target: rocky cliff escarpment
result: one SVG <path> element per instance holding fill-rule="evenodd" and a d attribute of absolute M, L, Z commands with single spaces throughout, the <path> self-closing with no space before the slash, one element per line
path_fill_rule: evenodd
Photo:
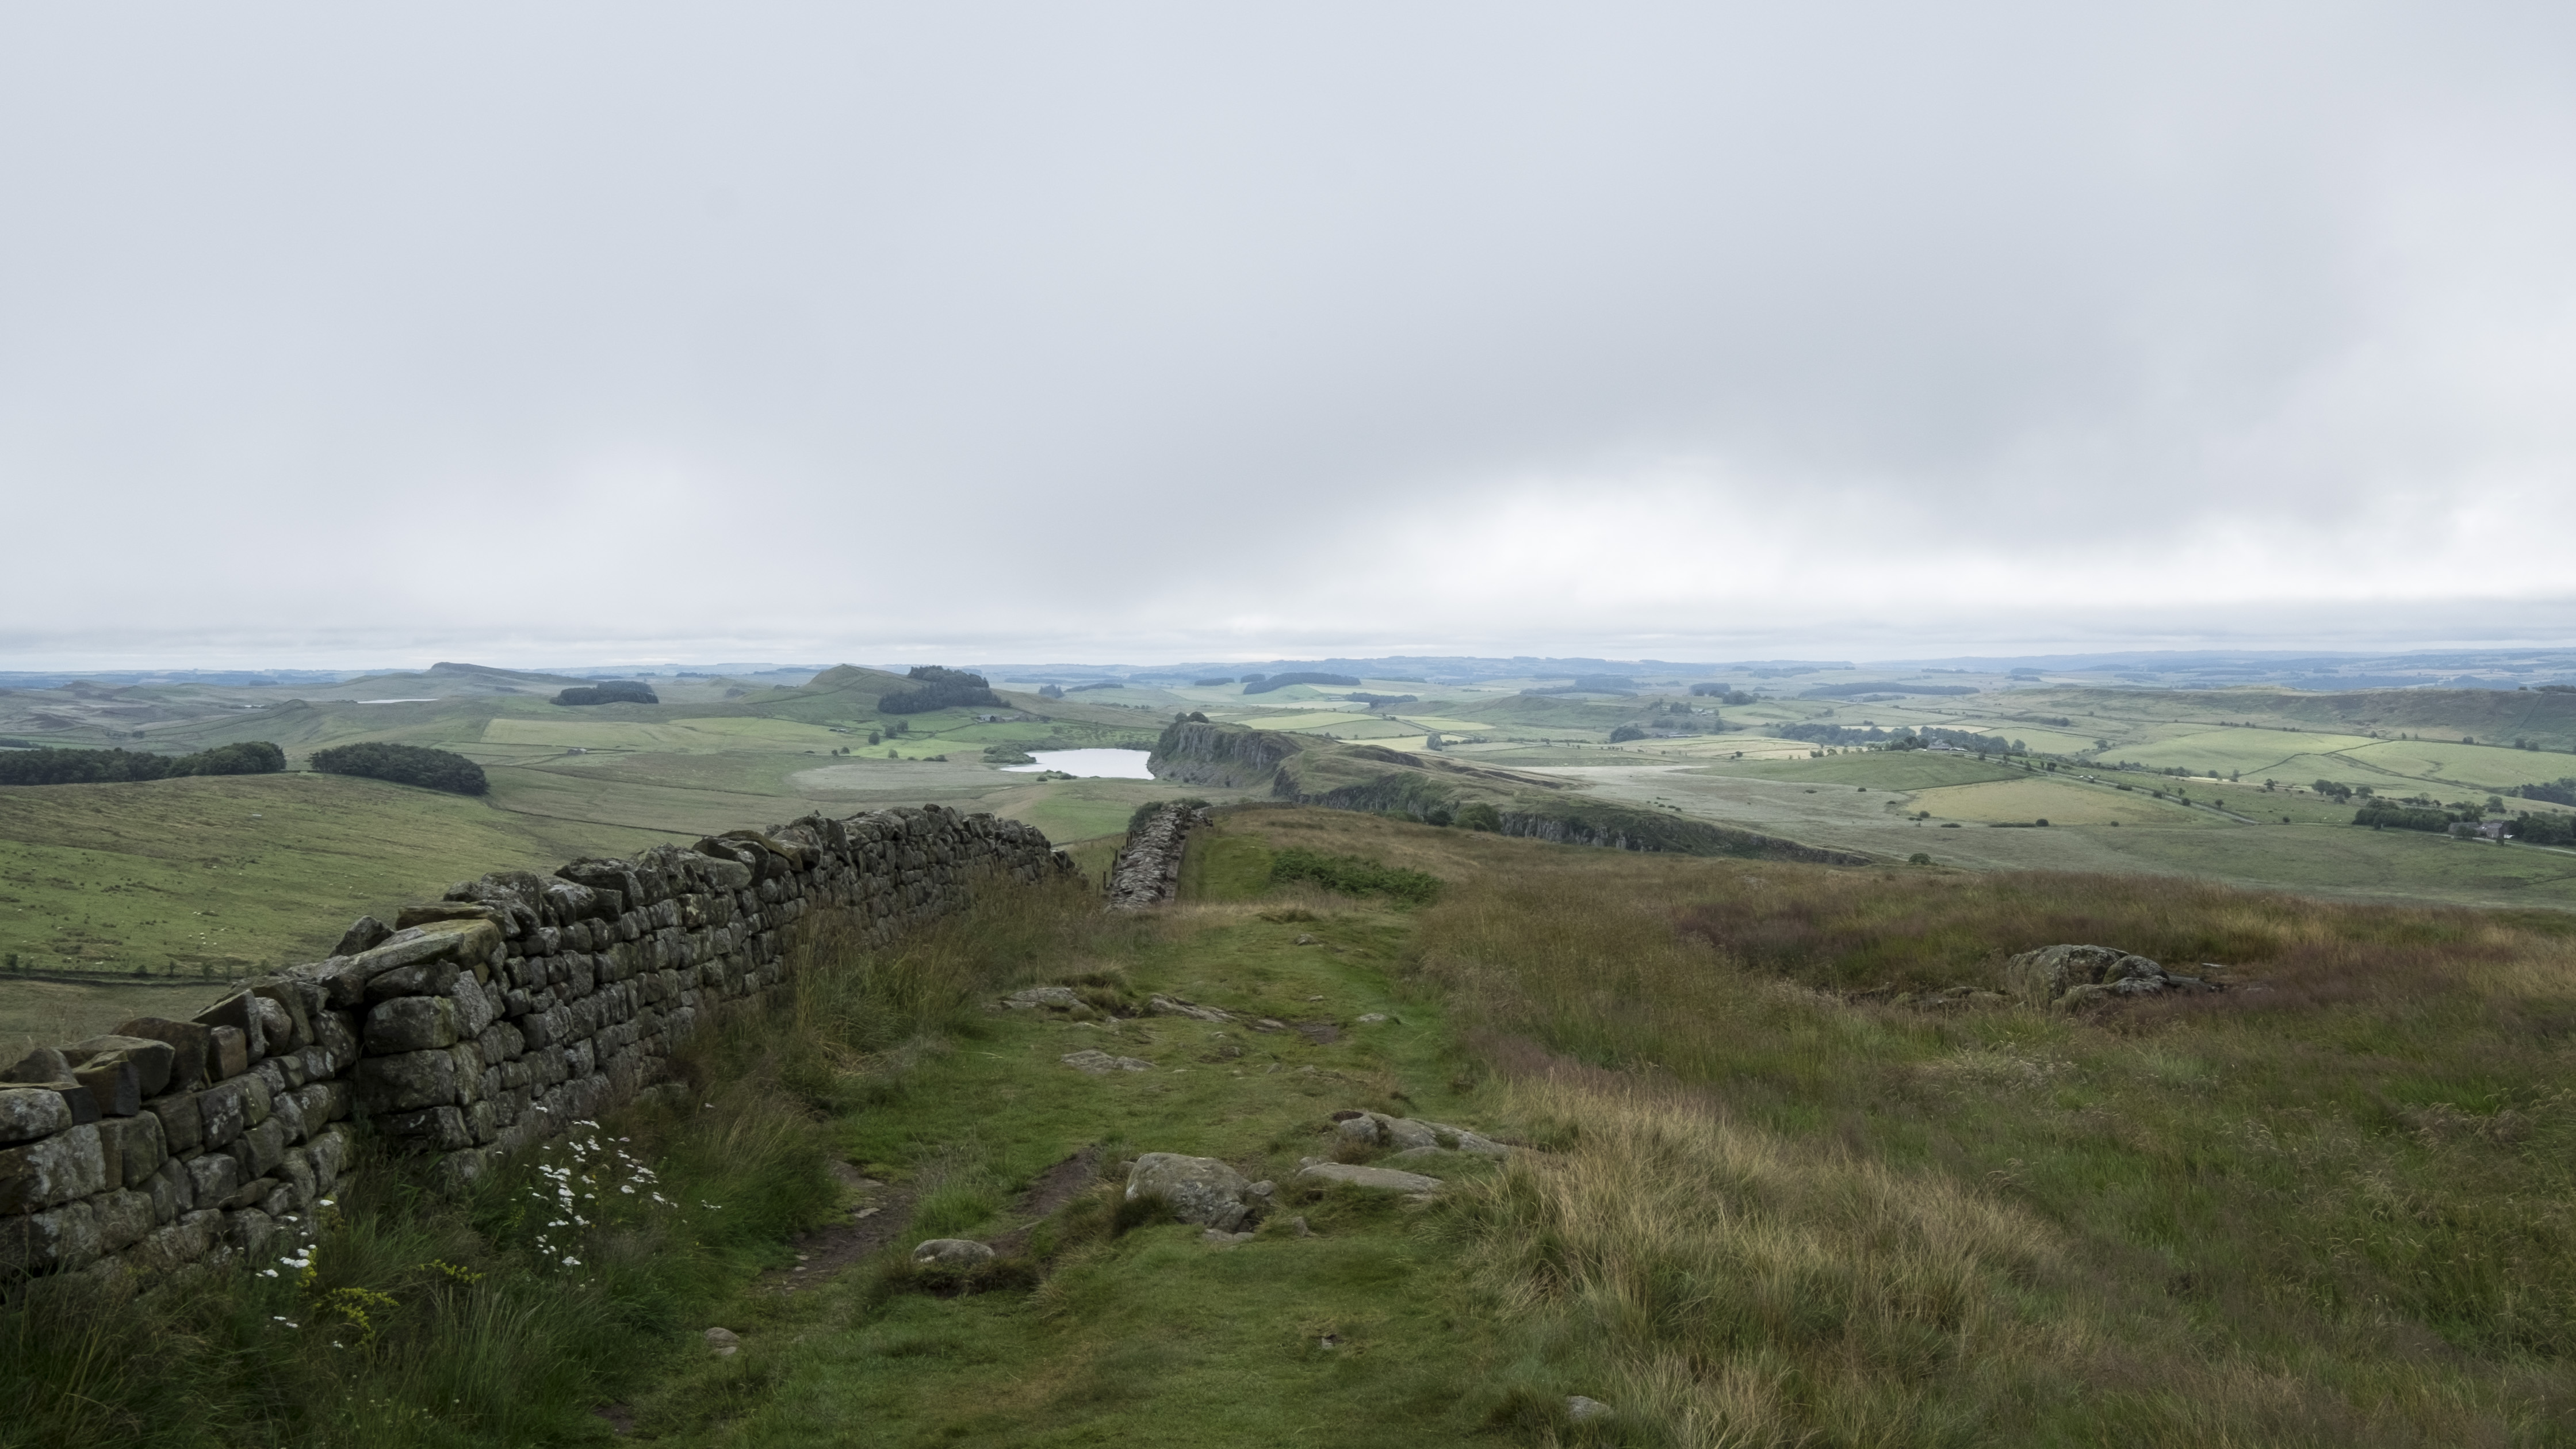
<path fill-rule="evenodd" d="M 1296 735 L 1193 720 L 1180 720 L 1166 728 L 1149 756 L 1147 766 L 1157 780 L 1225 788 L 1255 788 L 1271 782 L 1283 761 L 1320 743 Z"/>

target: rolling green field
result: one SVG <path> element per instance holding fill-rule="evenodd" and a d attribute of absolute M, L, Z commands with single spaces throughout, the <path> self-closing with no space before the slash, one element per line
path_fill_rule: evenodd
<path fill-rule="evenodd" d="M 517 812 L 480 801 L 372 781 L 320 775 L 288 774 L 99 785 L 0 788 L 0 949 L 28 970 L 98 978 L 99 986 L 13 982 L 0 970 L 0 1052 L 31 1037 L 58 1041 L 64 1023 L 79 1027 L 72 1039 L 103 1029 L 132 1004 L 135 976 L 192 984 L 195 996 L 213 998 L 238 976 L 324 955 L 351 921 L 363 913 L 388 918 L 406 901 L 434 898 L 453 880 L 503 868 L 550 869 L 575 855 L 629 850 L 652 841 L 635 833 Z M 188 990 L 160 986 L 162 1010 Z"/>

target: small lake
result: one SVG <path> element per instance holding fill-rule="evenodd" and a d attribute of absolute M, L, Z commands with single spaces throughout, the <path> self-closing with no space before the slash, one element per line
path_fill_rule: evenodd
<path fill-rule="evenodd" d="M 1116 748 L 1089 748 L 1072 750 L 1032 752 L 1035 764 L 1004 767 L 1006 772 L 1034 773 L 1052 770 L 1080 777 L 1136 779 L 1153 779 L 1146 766 L 1149 752 L 1145 750 Z"/>

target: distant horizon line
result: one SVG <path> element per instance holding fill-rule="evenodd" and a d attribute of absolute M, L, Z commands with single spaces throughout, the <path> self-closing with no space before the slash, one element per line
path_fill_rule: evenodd
<path fill-rule="evenodd" d="M 2017 668 L 2083 672 L 2159 663 L 2174 665 L 2268 664 L 2276 667 L 2301 661 L 2346 665 L 2359 662 L 2448 661 L 2453 668 L 2497 668 L 2511 664 L 2576 666 L 2576 645 L 2378 649 L 2180 648 L 1830 659 L 1801 657 L 1682 660 L 1575 655 L 1416 653 L 1257 659 L 1202 659 L 1149 663 L 1057 661 L 963 662 L 950 666 L 990 672 L 1091 672 L 1126 675 L 1347 665 L 1597 667 L 1715 671 L 1770 668 L 1854 670 L 1915 668 L 2001 673 Z M 370 677 L 428 673 L 443 666 L 494 670 L 513 674 L 594 677 L 615 673 L 667 677 L 678 674 L 728 675 L 822 671 L 847 665 L 902 673 L 913 664 L 844 659 L 826 664 L 736 660 L 696 661 L 665 659 L 600 663 L 512 665 L 443 659 L 427 665 L 233 666 L 98 664 L 0 669 L 0 689 L 14 680 L 55 679 L 269 677 L 284 682 L 340 683 Z"/>

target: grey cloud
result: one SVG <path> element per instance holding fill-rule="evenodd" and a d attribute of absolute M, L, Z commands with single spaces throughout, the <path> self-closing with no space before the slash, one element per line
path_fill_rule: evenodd
<path fill-rule="evenodd" d="M 774 656 L 1264 657 L 1399 649 L 1693 655 L 1687 644 L 1873 653 L 2081 641 L 2394 642 L 2563 635 L 2570 592 L 2517 560 L 2567 541 L 2576 228 L 2568 17 L 2552 7 L 2174 6 L 2109 17 L 2056 7 L 1346 7 L 1228 16 L 1196 7 L 464 6 L 406 15 L 309 6 L 16 11 L 0 31 L 0 477 L 24 541 L 0 585 L 0 655 L 256 660 Z"/>

